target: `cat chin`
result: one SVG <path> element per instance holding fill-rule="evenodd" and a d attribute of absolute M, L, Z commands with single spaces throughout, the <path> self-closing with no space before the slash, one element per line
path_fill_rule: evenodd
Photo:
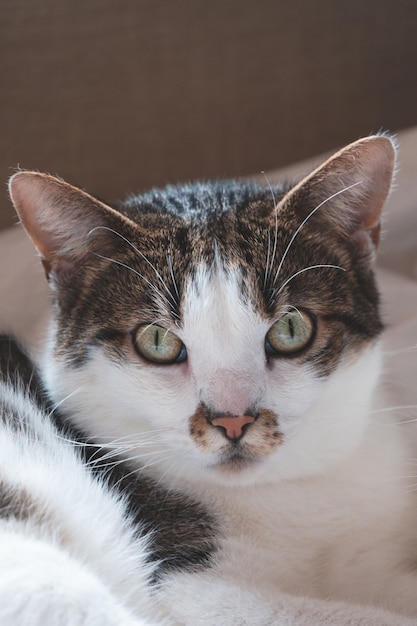
<path fill-rule="evenodd" d="M 254 461 L 238 461 L 214 460 L 210 463 L 203 464 L 197 460 L 185 462 L 180 462 L 171 458 L 152 468 L 153 477 L 159 477 L 166 482 L 171 483 L 173 488 L 179 484 L 186 486 L 197 495 L 204 486 L 211 487 L 236 488 L 271 483 L 271 474 L 264 460 Z"/>
<path fill-rule="evenodd" d="M 210 481 L 224 487 L 245 487 L 262 484 L 268 482 L 263 475 L 262 468 L 253 465 L 244 467 L 237 468 L 230 465 L 223 464 L 218 466 L 212 471 L 210 473 Z"/>

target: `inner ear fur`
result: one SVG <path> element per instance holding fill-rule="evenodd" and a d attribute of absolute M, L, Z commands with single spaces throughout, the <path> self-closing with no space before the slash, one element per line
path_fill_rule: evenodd
<path fill-rule="evenodd" d="M 110 207 L 83 191 L 53 176 L 36 172 L 22 171 L 11 177 L 9 184 L 10 195 L 19 217 L 24 227 L 40 254 L 47 276 L 54 270 L 69 268 L 81 260 L 95 248 L 105 255 L 110 245 L 109 233 L 115 231 L 122 234 L 131 229 L 133 223 Z"/>
<path fill-rule="evenodd" d="M 283 210 L 287 207 L 296 212 L 299 222 L 305 221 L 322 232 L 331 231 L 349 239 L 351 243 L 357 244 L 357 249 L 362 255 L 374 251 L 378 244 L 382 209 L 389 194 L 392 184 L 396 152 L 394 140 L 386 135 L 375 135 L 354 142 L 332 156 L 290 190 L 280 203 L 278 209 Z"/>

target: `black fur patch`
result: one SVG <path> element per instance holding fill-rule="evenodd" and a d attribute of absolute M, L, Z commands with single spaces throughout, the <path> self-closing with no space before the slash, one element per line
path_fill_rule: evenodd
<path fill-rule="evenodd" d="M 15 339 L 6 335 L 0 335 L 0 379 L 11 382 L 15 386 L 22 385 L 37 401 L 40 406 L 45 406 L 46 397 L 41 389 L 40 379 L 36 370 L 30 359 Z"/>
<path fill-rule="evenodd" d="M 178 569 L 193 569 L 208 566 L 217 548 L 216 543 L 219 534 L 215 520 L 201 504 L 184 494 L 163 488 L 152 478 L 139 473 L 126 462 L 116 459 L 111 468 L 100 460 L 106 453 L 105 449 L 98 451 L 96 447 L 86 447 L 85 451 L 86 457 L 95 474 L 105 478 L 109 485 L 128 497 L 130 513 L 140 529 L 150 532 L 150 541 L 152 552 L 149 558 L 153 561 L 159 561 L 155 578 L 160 579 L 165 572 Z"/>

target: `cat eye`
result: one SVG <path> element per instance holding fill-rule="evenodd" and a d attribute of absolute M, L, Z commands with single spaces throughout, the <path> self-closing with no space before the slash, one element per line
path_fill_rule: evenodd
<path fill-rule="evenodd" d="M 267 354 L 274 355 L 289 355 L 294 354 L 306 348 L 314 338 L 315 328 L 312 317 L 304 311 L 298 309 L 284 314 L 271 328 L 268 332 L 265 339 L 265 347 Z"/>
<path fill-rule="evenodd" d="M 160 326 L 148 324 L 137 328 L 133 335 L 133 345 L 140 356 L 149 361 L 156 364 L 166 365 L 185 361 L 187 356 L 186 349 L 183 343 L 175 334 Z"/>

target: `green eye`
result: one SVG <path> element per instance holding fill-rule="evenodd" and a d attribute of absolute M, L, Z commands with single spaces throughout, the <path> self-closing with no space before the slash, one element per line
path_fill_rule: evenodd
<path fill-rule="evenodd" d="M 300 310 L 296 310 L 285 314 L 271 327 L 266 336 L 265 345 L 267 353 L 274 354 L 290 355 L 298 352 L 307 347 L 312 339 L 314 334 L 314 324 L 310 315 Z"/>
<path fill-rule="evenodd" d="M 143 325 L 136 330 L 133 336 L 133 345 L 140 356 L 147 360 L 157 364 L 170 364 L 184 361 L 187 356 L 185 347 L 181 340 L 173 333 L 158 325 Z"/>

